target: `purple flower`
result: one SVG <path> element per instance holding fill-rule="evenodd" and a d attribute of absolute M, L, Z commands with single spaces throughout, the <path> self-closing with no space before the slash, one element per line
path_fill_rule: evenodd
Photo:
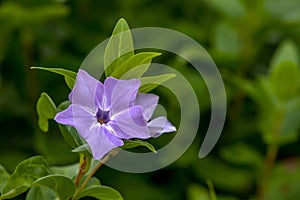
<path fill-rule="evenodd" d="M 138 90 L 140 83 L 139 79 L 125 80 L 120 80 L 110 77 L 105 80 L 103 85 L 100 81 L 95 79 L 83 70 L 79 70 L 74 88 L 69 95 L 69 99 L 72 103 L 67 109 L 57 114 L 54 119 L 59 123 L 75 127 L 81 136 L 86 140 L 90 147 L 94 158 L 97 160 L 101 159 L 104 155 L 117 146 L 121 146 L 125 143 L 121 139 L 130 139 L 135 138 L 146 139 L 152 137 L 157 137 L 165 132 L 171 132 L 177 130 L 164 116 L 150 120 L 158 101 L 158 96 L 151 94 L 138 94 Z"/>

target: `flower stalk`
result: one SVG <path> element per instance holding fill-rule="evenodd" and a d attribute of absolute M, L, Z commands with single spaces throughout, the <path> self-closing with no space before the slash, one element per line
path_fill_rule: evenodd
<path fill-rule="evenodd" d="M 120 149 L 116 148 L 111 151 L 100 161 L 99 162 L 92 170 L 88 175 L 84 181 L 76 191 L 73 196 L 70 200 L 77 200 L 77 197 L 79 194 L 85 187 L 89 181 L 99 169 L 101 167 L 110 159 L 115 156 L 119 153 Z"/>

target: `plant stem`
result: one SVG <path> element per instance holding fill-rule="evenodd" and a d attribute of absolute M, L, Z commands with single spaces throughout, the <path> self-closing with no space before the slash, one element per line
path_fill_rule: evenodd
<path fill-rule="evenodd" d="M 79 171 L 76 177 L 74 182 L 76 187 L 78 187 L 79 184 L 83 176 L 86 172 L 87 159 L 84 155 L 80 155 L 80 164 L 81 162 L 79 169 Z"/>
<path fill-rule="evenodd" d="M 271 175 L 272 170 L 275 163 L 278 151 L 278 147 L 275 145 L 269 145 L 268 149 L 267 150 L 267 154 L 266 156 L 265 163 L 263 171 L 263 175 L 261 183 L 258 189 L 258 200 L 263 200 L 264 198 L 267 185 L 268 185 L 269 179 Z"/>
<path fill-rule="evenodd" d="M 85 187 L 89 181 L 98 170 L 101 167 L 111 158 L 115 156 L 119 151 L 119 149 L 114 149 L 104 157 L 93 169 L 88 175 L 87 177 L 81 185 L 76 191 L 72 198 L 70 199 L 72 200 L 76 200 L 78 195 Z"/>

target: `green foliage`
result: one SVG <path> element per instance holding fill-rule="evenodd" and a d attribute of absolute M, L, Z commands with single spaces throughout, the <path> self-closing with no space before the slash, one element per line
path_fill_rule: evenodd
<path fill-rule="evenodd" d="M 299 169 L 300 165 L 299 159 L 288 159 L 278 163 L 273 172 L 271 177 L 269 186 L 268 186 L 265 199 L 268 200 L 294 199 L 298 197 L 300 193 L 298 187 L 297 187 L 300 183 L 300 176 Z"/>
<path fill-rule="evenodd" d="M 30 193 L 30 194 L 33 199 L 37 199 L 34 197 L 40 195 L 42 188 L 46 187 L 54 191 L 57 197 L 62 200 L 67 200 L 72 196 L 75 191 L 75 186 L 73 182 L 68 178 L 64 176 L 60 175 L 49 175 L 41 178 L 40 178 L 33 183 L 33 186 L 43 186 L 39 189 L 41 190 L 34 189 L 36 190 Z"/>
<path fill-rule="evenodd" d="M 207 4 L 226 16 L 234 18 L 238 18 L 243 17 L 244 13 L 245 15 L 245 10 L 244 6 L 240 0 L 206 0 Z"/>
<path fill-rule="evenodd" d="M 37 102 L 37 108 L 38 118 L 39 116 L 38 122 L 39 126 L 42 131 L 47 132 L 48 130 L 49 123 L 48 121 L 49 119 L 53 119 L 56 114 L 56 107 L 52 100 L 47 94 L 48 93 L 42 93 L 40 97 Z"/>
<path fill-rule="evenodd" d="M 2 191 L 3 186 L 4 186 L 8 179 L 9 179 L 10 175 L 2 165 L 0 165 L 0 178 L 1 176 L 0 183 L 0 191 Z"/>
<path fill-rule="evenodd" d="M 118 192 L 114 189 L 110 187 L 104 186 L 89 186 L 91 187 L 86 187 L 85 189 L 81 191 L 78 197 L 78 198 L 87 197 L 85 196 L 93 197 L 97 199 L 104 200 L 123 200 L 123 199 L 119 192 Z"/>
<path fill-rule="evenodd" d="M 127 23 L 124 19 L 120 19 L 117 23 L 109 40 L 106 47 L 104 55 L 104 64 L 106 77 L 111 76 L 114 71 L 125 61 L 129 58 L 134 55 L 134 50 L 132 38 L 131 34 L 130 29 Z"/>
<path fill-rule="evenodd" d="M 36 157 L 33 157 L 23 161 L 18 165 L 13 173 L 8 179 L 2 189 L 1 194 L 1 199 L 9 199 L 15 197 L 29 189 L 36 180 L 40 178 L 50 174 L 49 166 L 48 165 L 43 157 L 39 156 L 34 156 Z"/>
<path fill-rule="evenodd" d="M 268 13 L 273 17 L 278 20 L 287 22 L 288 23 L 299 23 L 300 21 L 300 13 L 297 11 L 300 9 L 300 5 L 299 1 L 295 0 L 288 0 L 284 1 L 276 0 L 266 0 L 264 3 L 265 8 Z"/>
<path fill-rule="evenodd" d="M 39 69 L 49 71 L 64 76 L 65 81 L 67 85 L 70 89 L 72 89 L 74 85 L 76 77 L 76 73 L 72 71 L 60 68 L 53 68 L 37 67 L 31 67 L 31 69 Z"/>
<path fill-rule="evenodd" d="M 120 65 L 120 67 L 115 70 L 115 71 L 110 75 L 116 78 L 129 79 L 136 78 L 140 78 L 148 69 L 150 65 L 153 58 L 158 56 L 162 54 L 161 53 L 151 52 L 143 52 L 136 54 L 127 59 L 127 60 Z"/>
<path fill-rule="evenodd" d="M 48 187 L 42 186 L 33 186 L 28 192 L 26 196 L 26 200 L 33 200 L 31 199 L 40 200 L 50 200 L 57 199 L 57 196 L 55 192 Z"/>
<path fill-rule="evenodd" d="M 141 87 L 139 88 L 139 92 L 146 93 L 154 89 L 165 82 L 175 77 L 177 75 L 173 74 L 164 74 L 155 76 L 147 77 L 142 77 L 141 80 Z"/>
<path fill-rule="evenodd" d="M 157 153 L 157 152 L 154 146 L 151 144 L 145 141 L 134 139 L 136 140 L 126 140 L 124 141 L 124 145 L 120 148 L 125 149 L 129 149 L 134 148 L 140 146 L 145 147 L 151 151 L 155 153 Z"/>

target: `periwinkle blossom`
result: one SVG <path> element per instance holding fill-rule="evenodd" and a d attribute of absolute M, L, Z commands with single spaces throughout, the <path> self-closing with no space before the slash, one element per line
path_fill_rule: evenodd
<path fill-rule="evenodd" d="M 83 70 L 79 70 L 74 88 L 69 95 L 69 99 L 72 103 L 67 109 L 57 114 L 54 119 L 59 123 L 75 127 L 79 133 L 87 142 L 91 150 L 94 159 L 98 160 L 114 148 L 124 144 L 123 139 L 130 139 L 134 138 L 145 139 L 152 137 L 158 137 L 163 133 L 176 131 L 176 128 L 163 116 L 150 120 L 158 102 L 158 96 L 153 94 L 148 94 L 138 93 L 138 89 L 140 85 L 139 79 L 123 80 L 119 80 L 112 77 L 106 78 L 103 84 L 91 76 Z"/>

